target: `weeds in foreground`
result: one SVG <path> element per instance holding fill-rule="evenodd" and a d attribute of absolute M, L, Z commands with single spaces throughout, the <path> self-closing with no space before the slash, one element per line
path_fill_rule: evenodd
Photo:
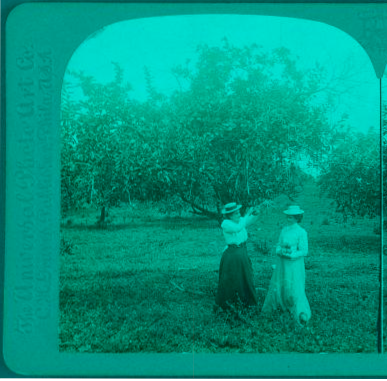
<path fill-rule="evenodd" d="M 140 205 L 126 210 L 112 211 L 113 223 L 103 229 L 96 228 L 91 215 L 76 214 L 71 216 L 71 224 L 64 224 L 62 228 L 60 286 L 60 319 L 59 332 L 60 350 L 68 352 L 117 353 L 141 352 L 164 353 L 337 353 L 376 352 L 376 324 L 378 304 L 380 236 L 375 235 L 373 221 L 360 221 L 355 224 L 339 224 L 332 215 L 320 214 L 318 218 L 306 215 L 303 223 L 309 234 L 310 254 L 306 261 L 306 289 L 313 316 L 306 327 L 296 327 L 290 316 L 279 311 L 269 318 L 259 314 L 266 295 L 272 272 L 273 257 L 271 249 L 278 238 L 281 215 L 267 215 L 250 235 L 249 253 L 253 264 L 259 310 L 240 310 L 232 312 L 213 311 L 218 279 L 218 269 L 224 241 L 217 223 L 189 216 L 164 216 L 158 210 Z M 320 200 L 310 198 L 310 209 L 317 210 Z M 330 223 L 323 224 L 325 217 Z"/>
<path fill-rule="evenodd" d="M 258 310 L 243 310 L 214 313 L 213 308 L 217 285 L 220 254 L 224 244 L 221 239 L 213 241 L 218 231 L 207 227 L 184 228 L 184 234 L 178 229 L 166 229 L 163 224 L 157 228 L 153 225 L 144 229 L 107 231 L 99 230 L 81 231 L 70 229 L 63 232 L 65 242 L 78 244 L 71 247 L 72 255 L 62 255 L 61 260 L 60 321 L 60 350 L 70 352 L 85 352 L 122 353 L 127 352 L 180 353 L 189 352 L 212 353 L 237 352 L 250 353 L 326 353 L 375 352 L 378 285 L 378 265 L 377 244 L 361 248 L 361 241 L 349 239 L 343 242 L 341 233 L 337 232 L 337 243 L 347 244 L 346 249 L 322 241 L 312 246 L 313 254 L 307 260 L 307 293 L 312 310 L 312 319 L 305 328 L 296 327 L 289 315 L 278 312 L 269 318 L 259 315 L 259 307 L 263 305 L 271 274 L 271 257 L 254 251 L 250 253 L 255 271 L 255 281 L 258 292 Z M 198 244 L 194 238 L 201 236 L 202 243 Z"/>

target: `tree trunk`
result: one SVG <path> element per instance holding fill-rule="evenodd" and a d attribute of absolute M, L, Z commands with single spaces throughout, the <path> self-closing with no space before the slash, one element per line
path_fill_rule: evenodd
<path fill-rule="evenodd" d="M 94 177 L 93 175 L 92 181 L 90 195 L 90 205 L 93 205 L 93 201 L 94 187 Z"/>
<path fill-rule="evenodd" d="M 102 206 L 101 211 L 100 217 L 98 221 L 98 225 L 102 227 L 106 226 L 106 218 L 108 215 L 108 211 L 106 206 Z"/>

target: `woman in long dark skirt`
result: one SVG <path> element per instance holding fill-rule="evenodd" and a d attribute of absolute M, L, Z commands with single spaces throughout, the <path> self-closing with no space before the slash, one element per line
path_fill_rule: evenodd
<path fill-rule="evenodd" d="M 223 254 L 220 262 L 218 291 L 216 298 L 216 305 L 226 310 L 240 303 L 245 307 L 256 306 L 257 304 L 256 291 L 254 285 L 252 264 L 247 252 L 246 242 L 248 237 L 246 227 L 256 222 L 258 218 L 255 209 L 251 208 L 244 217 L 241 217 L 240 210 L 242 206 L 235 203 L 226 204 L 221 213 L 226 217 L 221 225 L 226 242 L 227 247 Z"/>

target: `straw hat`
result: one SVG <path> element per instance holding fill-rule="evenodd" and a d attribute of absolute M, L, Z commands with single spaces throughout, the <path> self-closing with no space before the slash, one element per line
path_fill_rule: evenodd
<path fill-rule="evenodd" d="M 232 203 L 226 204 L 222 210 L 222 214 L 229 214 L 234 212 L 240 209 L 241 209 L 242 205 L 236 205 L 238 204 L 234 202 Z"/>
<path fill-rule="evenodd" d="M 287 210 L 286 210 L 283 212 L 287 215 L 299 215 L 304 213 L 304 211 L 300 209 L 300 207 L 296 205 L 290 205 L 292 206 L 288 206 Z"/>

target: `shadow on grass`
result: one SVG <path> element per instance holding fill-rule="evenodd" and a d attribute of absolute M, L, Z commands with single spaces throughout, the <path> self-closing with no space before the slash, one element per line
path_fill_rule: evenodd
<path fill-rule="evenodd" d="M 380 236 L 361 235 L 353 233 L 354 234 L 338 235 L 334 236 L 330 235 L 320 235 L 310 240 L 311 244 L 322 249 L 329 249 L 338 250 L 347 249 L 351 251 L 362 253 L 366 251 L 376 251 L 380 252 L 381 248 Z"/>
<path fill-rule="evenodd" d="M 216 220 L 211 220 L 206 217 L 181 217 L 175 216 L 173 217 L 167 217 L 155 219 L 147 218 L 140 218 L 124 223 L 111 223 L 103 225 L 97 223 L 91 224 L 83 222 L 79 223 L 66 223 L 62 222 L 59 226 L 63 229 L 85 231 L 91 231 L 95 230 L 100 231 L 114 231 L 145 228 L 158 227 L 170 230 L 176 230 L 187 227 L 196 228 L 219 228 L 219 224 Z"/>

